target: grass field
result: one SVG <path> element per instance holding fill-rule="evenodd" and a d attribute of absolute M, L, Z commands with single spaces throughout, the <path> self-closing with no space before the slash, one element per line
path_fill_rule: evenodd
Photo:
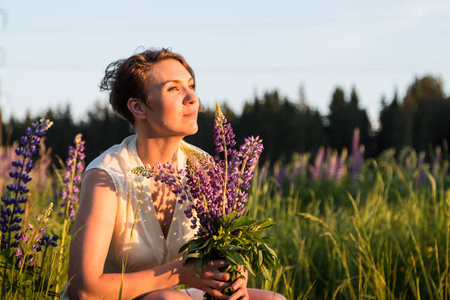
<path fill-rule="evenodd" d="M 248 205 L 251 215 L 256 218 L 273 218 L 277 224 L 265 232 L 273 238 L 271 244 L 279 256 L 282 268 L 274 270 L 272 283 L 258 277 L 249 279 L 249 285 L 278 291 L 290 299 L 450 299 L 450 178 L 448 174 L 448 150 L 438 148 L 432 153 L 417 153 L 412 149 L 405 149 L 398 154 L 388 150 L 376 159 L 362 159 L 363 151 L 357 147 L 349 153 L 323 149 L 313 154 L 297 154 L 289 164 L 276 164 L 271 167 L 263 166 L 258 170 L 251 188 Z M 67 280 L 67 266 L 71 227 L 77 204 L 79 181 L 83 158 L 79 137 L 72 146 L 71 159 L 52 166 L 49 154 L 43 146 L 33 157 L 34 165 L 29 174 L 32 180 L 9 173 L 17 169 L 26 174 L 26 166 L 13 167 L 11 163 L 17 158 L 16 147 L 0 149 L 0 189 L 2 193 L 2 246 L 0 260 L 0 276 L 1 299 L 34 299 L 59 298 Z"/>

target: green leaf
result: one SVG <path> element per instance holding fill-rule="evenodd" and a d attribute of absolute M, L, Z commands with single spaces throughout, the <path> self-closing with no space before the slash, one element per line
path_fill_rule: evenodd
<path fill-rule="evenodd" d="M 187 243 L 185 244 L 180 248 L 178 253 L 180 253 L 184 251 L 188 248 L 189 244 L 190 243 Z"/>
<path fill-rule="evenodd" d="M 248 271 L 251 275 L 256 276 L 256 275 L 251 265 L 250 265 L 248 261 L 247 260 L 245 264 L 244 265 L 244 266 Z"/>
<path fill-rule="evenodd" d="M 275 269 L 276 267 L 275 260 L 266 256 L 266 258 L 264 260 L 262 265 L 263 265 L 270 269 Z"/>
<path fill-rule="evenodd" d="M 182 246 L 179 251 L 179 254 L 187 249 L 189 250 L 187 251 L 197 250 L 195 249 L 200 249 L 207 246 L 207 245 L 210 241 L 210 239 L 208 238 L 206 239 L 202 237 L 203 238 L 195 238 Z"/>
<path fill-rule="evenodd" d="M 246 262 L 243 256 L 235 251 L 228 251 L 227 254 L 227 259 L 231 261 L 233 264 L 238 265 L 244 265 Z"/>
<path fill-rule="evenodd" d="M 262 251 L 260 249 L 258 252 L 258 266 L 261 266 L 263 262 L 264 256 Z"/>
<path fill-rule="evenodd" d="M 202 252 L 187 252 L 183 257 L 184 261 L 187 261 L 189 259 L 203 259 L 204 256 Z"/>
<path fill-rule="evenodd" d="M 232 222 L 231 227 L 231 228 L 236 229 L 241 228 L 239 227 L 249 226 L 255 223 L 257 221 L 252 219 L 251 219 L 247 217 L 240 217 Z"/>
<path fill-rule="evenodd" d="M 276 257 L 277 257 L 276 253 L 268 246 L 265 244 L 261 244 L 262 248 L 263 248 L 262 250 L 266 252 L 270 253 L 271 256 Z"/>
<path fill-rule="evenodd" d="M 271 273 L 267 268 L 266 266 L 262 265 L 260 269 L 261 272 L 265 279 L 269 281 L 270 282 L 272 282 Z"/>
<path fill-rule="evenodd" d="M 223 248 L 223 250 L 228 251 L 238 251 L 243 250 L 243 248 L 239 246 L 231 245 L 225 245 Z"/>
<path fill-rule="evenodd" d="M 189 252 L 199 251 L 204 248 L 207 247 L 210 241 L 209 239 L 206 241 L 203 240 L 205 239 L 200 239 L 202 240 L 198 240 L 189 242 L 189 244 L 187 250 Z"/>
<path fill-rule="evenodd" d="M 258 229 L 262 229 L 270 227 L 274 225 L 275 223 L 275 222 L 271 220 L 273 219 L 268 218 L 270 219 L 266 219 L 258 223 L 259 227 Z"/>
<path fill-rule="evenodd" d="M 233 218 L 234 220 L 238 214 L 237 212 L 233 212 L 231 213 L 224 219 L 225 223 L 229 223 L 228 224 L 232 222 Z"/>
<path fill-rule="evenodd" d="M 200 278 L 202 272 L 203 264 L 203 260 L 201 259 L 195 259 L 194 262 L 194 266 L 193 264 L 194 270 L 194 271 L 197 277 Z"/>

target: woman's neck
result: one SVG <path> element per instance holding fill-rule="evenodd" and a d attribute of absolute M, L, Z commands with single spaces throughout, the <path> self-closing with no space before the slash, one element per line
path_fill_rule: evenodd
<path fill-rule="evenodd" d="M 144 165 L 148 164 L 153 167 L 159 162 L 162 164 L 169 162 L 177 169 L 177 153 L 179 146 L 182 137 L 158 138 L 153 138 L 143 137 L 138 134 L 137 136 L 136 145 L 137 151 L 140 158 Z"/>

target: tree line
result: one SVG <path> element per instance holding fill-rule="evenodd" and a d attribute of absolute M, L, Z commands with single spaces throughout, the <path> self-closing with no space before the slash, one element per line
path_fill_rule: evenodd
<path fill-rule="evenodd" d="M 309 106 L 304 100 L 294 103 L 285 97 L 281 97 L 277 90 L 265 92 L 262 96 L 257 96 L 251 101 L 246 103 L 240 115 L 225 103 L 221 104 L 222 110 L 234 129 L 237 143 L 242 144 L 244 138 L 253 135 L 258 135 L 263 139 L 265 148 L 261 161 L 273 162 L 279 160 L 289 161 L 293 153 L 316 152 L 321 145 L 339 150 L 351 147 L 353 130 L 359 127 L 361 144 L 365 145 L 365 156 L 374 157 L 386 149 L 393 148 L 398 151 L 408 145 L 418 151 L 429 151 L 437 146 L 446 146 L 446 142 L 450 139 L 450 98 L 445 95 L 442 82 L 438 77 L 425 76 L 420 78 L 416 78 L 408 88 L 403 99 L 398 98 L 397 92 L 391 100 L 381 98 L 381 110 L 379 114 L 379 128 L 372 128 L 366 110 L 360 106 L 360 102 L 355 86 L 348 95 L 341 87 L 336 87 L 331 98 L 328 114 L 323 115 L 317 110 Z M 49 109 L 43 116 L 52 120 L 54 124 L 47 134 L 46 141 L 47 147 L 52 149 L 52 154 L 65 160 L 68 145 L 72 145 L 74 136 L 81 132 L 86 143 L 86 162 L 90 161 L 113 144 L 120 143 L 122 139 L 132 133 L 132 129 L 126 121 L 116 116 L 108 104 L 97 104 L 87 112 L 85 120 L 74 122 L 70 105 L 62 109 Z M 209 108 L 198 115 L 199 131 L 195 136 L 186 137 L 186 141 L 194 144 L 210 153 L 214 152 L 212 141 L 212 133 L 214 110 Z M 1 123 L 2 145 L 9 145 L 23 134 L 25 128 L 38 117 L 28 113 L 24 120 L 18 120 L 13 117 Z"/>

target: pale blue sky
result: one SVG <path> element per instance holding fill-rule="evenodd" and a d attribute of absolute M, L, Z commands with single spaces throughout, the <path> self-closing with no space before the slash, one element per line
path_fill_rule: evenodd
<path fill-rule="evenodd" d="M 308 104 L 326 115 L 331 96 L 336 86 L 341 86 L 349 95 L 352 85 L 356 87 L 362 107 L 368 110 L 370 118 L 375 121 L 378 116 L 381 96 L 385 95 L 390 102 L 396 88 L 401 98 L 416 76 L 432 75 L 442 78 L 447 96 L 450 89 L 450 1 L 283 1 L 233 1 L 127 1 L 45 0 L 37 1 L 8 0 L 0 2 L 0 105 L 7 119 L 10 113 L 22 118 L 27 107 L 34 116 L 46 110 L 71 103 L 74 116 L 79 119 L 94 105 L 95 101 L 107 101 L 106 94 L 99 92 L 98 85 L 106 66 L 112 61 L 132 55 L 140 47 L 169 47 L 185 56 L 196 73 L 198 94 L 206 106 L 227 101 L 238 114 L 246 101 L 252 101 L 255 95 L 262 95 L 264 91 L 276 89 L 293 102 L 299 101 L 299 86 L 303 85 Z"/>

